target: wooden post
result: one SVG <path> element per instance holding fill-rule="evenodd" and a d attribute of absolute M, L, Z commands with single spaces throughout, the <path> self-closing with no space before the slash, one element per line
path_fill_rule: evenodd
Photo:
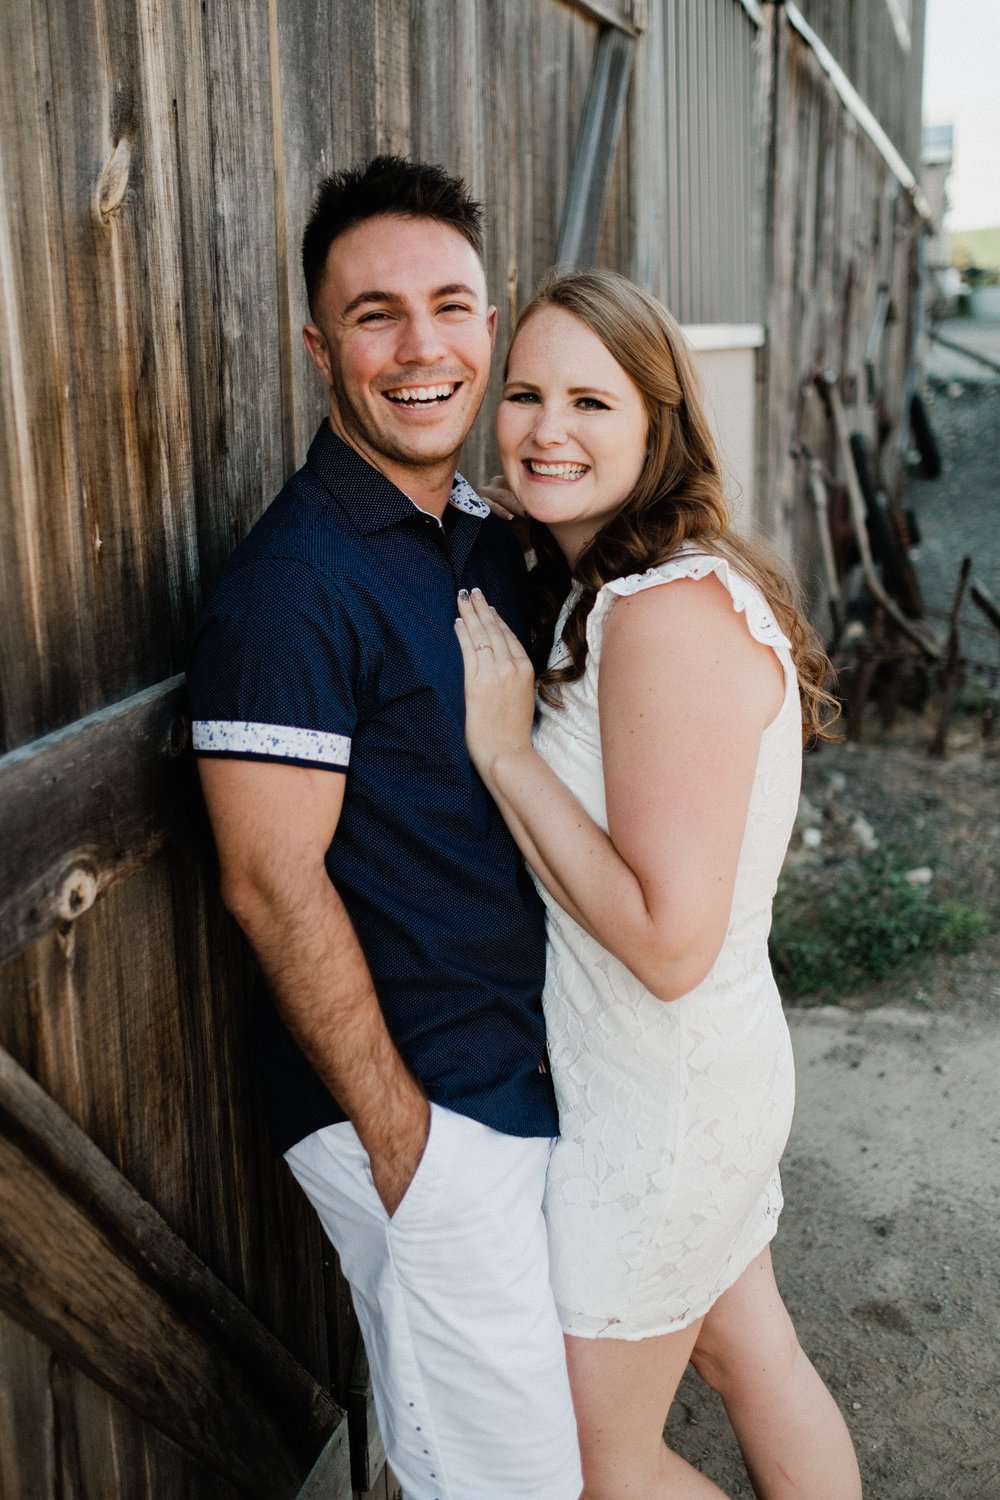
<path fill-rule="evenodd" d="M 947 758 L 947 737 L 958 691 L 964 676 L 959 650 L 959 612 L 971 572 L 972 558 L 967 556 L 962 562 L 950 612 L 948 633 L 945 656 L 940 675 L 940 706 L 937 728 L 928 750 L 930 757 Z"/>

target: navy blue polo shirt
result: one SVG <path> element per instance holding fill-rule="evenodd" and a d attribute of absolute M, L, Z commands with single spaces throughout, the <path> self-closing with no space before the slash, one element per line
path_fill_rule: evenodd
<path fill-rule="evenodd" d="M 479 586 L 523 640 L 527 630 L 524 566 L 519 546 L 459 475 L 442 523 L 424 512 L 323 423 L 298 471 L 231 557 L 199 616 L 188 679 L 196 753 L 316 767 L 346 776 L 344 805 L 325 863 L 360 939 L 390 1033 L 430 1099 L 513 1136 L 554 1135 L 558 1120 L 547 1066 L 540 996 L 544 977 L 544 921 L 541 905 L 508 829 L 469 760 L 464 741 L 463 670 L 454 628 L 457 590 Z M 268 1005 L 262 1050 L 279 1150 L 344 1115 Z"/>

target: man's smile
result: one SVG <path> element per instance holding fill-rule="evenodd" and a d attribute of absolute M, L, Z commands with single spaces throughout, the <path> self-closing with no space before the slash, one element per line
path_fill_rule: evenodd
<path fill-rule="evenodd" d="M 381 393 L 394 404 L 414 407 L 435 407 L 443 405 L 460 389 L 462 382 L 447 382 L 430 385 L 399 386 L 385 390 Z"/>

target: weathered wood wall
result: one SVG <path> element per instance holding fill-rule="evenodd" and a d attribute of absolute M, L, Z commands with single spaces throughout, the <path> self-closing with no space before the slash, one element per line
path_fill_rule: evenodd
<path fill-rule="evenodd" d="M 492 209 L 487 255 L 504 338 L 514 309 L 553 255 L 600 20 L 629 15 L 625 0 L 592 5 L 530 0 L 249 0 L 236 6 L 198 0 L 26 0 L 0 51 L 0 676 L 0 1059 L 10 1073 L 0 1104 L 8 1134 L 0 1256 L 0 1497 L 295 1494 L 327 1438 L 330 1496 L 349 1490 L 341 1415 L 324 1390 L 364 1415 L 346 1299 L 309 1210 L 271 1155 L 248 1062 L 248 961 L 217 900 L 214 864 L 193 785 L 178 683 L 198 601 L 218 566 L 303 456 L 326 401 L 298 339 L 305 312 L 298 258 L 301 229 L 319 176 L 382 148 L 423 155 L 461 172 Z M 601 256 L 624 265 L 629 206 L 616 169 Z M 469 445 L 469 472 L 482 477 L 490 444 L 485 425 Z M 105 1207 L 94 1206 L 87 1170 L 104 1183 Z"/>
<path fill-rule="evenodd" d="M 768 218 L 765 247 L 768 339 L 762 352 L 758 440 L 759 524 L 794 559 L 810 598 L 818 584 L 819 548 L 806 468 L 794 451 L 800 438 L 833 474 L 843 475 L 830 423 L 811 378 L 819 370 L 835 374 L 851 429 L 862 432 L 872 444 L 886 491 L 895 496 L 904 480 L 899 439 L 900 422 L 905 432 L 905 397 L 912 334 L 917 242 L 922 225 L 913 198 L 842 101 L 815 54 L 790 24 L 783 8 L 768 5 L 761 57 L 768 106 Z M 867 358 L 881 292 L 889 295 L 889 315 L 871 367 Z M 856 11 L 853 30 L 837 35 L 853 57 L 863 42 L 870 14 Z M 883 58 L 900 57 L 895 30 L 883 49 Z M 919 122 L 919 85 L 908 101 L 909 116 Z M 829 6 L 819 19 L 833 25 Z M 880 428 L 892 428 L 885 442 Z"/>

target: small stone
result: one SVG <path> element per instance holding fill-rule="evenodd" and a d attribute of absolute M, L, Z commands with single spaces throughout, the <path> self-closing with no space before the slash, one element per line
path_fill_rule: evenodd
<path fill-rule="evenodd" d="M 852 1410 L 858 1411 L 862 1409 L 862 1404 L 855 1400 L 852 1404 Z"/>
<path fill-rule="evenodd" d="M 915 888 L 928 886 L 932 882 L 934 871 L 928 866 L 920 866 L 906 872 L 904 878 L 909 885 Z"/>
<path fill-rule="evenodd" d="M 879 846 L 879 841 L 871 824 L 863 816 L 859 815 L 851 823 L 851 831 L 857 841 L 866 852 L 874 852 Z"/>
<path fill-rule="evenodd" d="M 833 771 L 828 776 L 827 781 L 830 794 L 839 794 L 845 792 L 847 785 L 847 777 L 842 771 Z"/>
<path fill-rule="evenodd" d="M 821 846 L 823 839 L 822 833 L 819 828 L 811 827 L 807 827 L 803 829 L 802 838 L 802 843 L 805 848 L 812 849 L 817 849 Z"/>

